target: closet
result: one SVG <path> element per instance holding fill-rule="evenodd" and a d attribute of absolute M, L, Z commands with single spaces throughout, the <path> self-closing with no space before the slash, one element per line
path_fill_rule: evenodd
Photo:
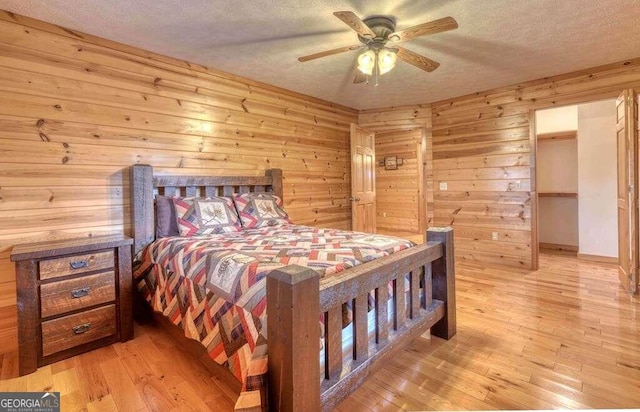
<path fill-rule="evenodd" d="M 581 258 L 617 263 L 617 200 L 616 196 L 617 174 L 616 137 L 616 116 L 615 99 L 590 103 L 536 111 L 537 152 L 536 158 L 538 205 L 538 230 L 539 248 L 574 252 Z"/>

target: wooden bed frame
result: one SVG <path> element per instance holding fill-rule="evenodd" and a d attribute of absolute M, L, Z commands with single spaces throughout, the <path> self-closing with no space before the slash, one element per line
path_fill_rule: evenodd
<path fill-rule="evenodd" d="M 454 273 L 453 233 L 451 228 L 432 228 L 427 231 L 428 242 L 347 270 L 338 276 L 331 276 L 321 279 L 314 270 L 293 264 L 272 272 L 267 276 L 268 356 L 268 392 L 269 408 L 274 411 L 330 411 L 360 385 L 375 367 L 429 329 L 433 335 L 449 340 L 456 332 Z M 278 169 L 267 170 L 264 176 L 217 177 L 213 176 L 154 176 L 150 165 L 133 165 L 131 171 L 132 223 L 135 255 L 155 239 L 154 194 L 193 196 L 220 195 L 229 196 L 233 193 L 272 192 L 282 198 L 282 172 Z M 342 335 L 342 307 L 345 302 L 353 303 L 353 356 L 347 360 L 343 358 Z M 375 295 L 375 338 L 370 341 L 368 331 L 368 295 L 372 290 Z M 319 352 L 320 330 L 317 319 L 324 313 L 325 325 L 324 371 L 321 378 Z M 387 310 L 389 297 L 393 308 L 390 323 Z M 409 292 L 401 294 L 408 273 Z M 393 285 L 391 297 L 387 292 L 391 281 Z"/>

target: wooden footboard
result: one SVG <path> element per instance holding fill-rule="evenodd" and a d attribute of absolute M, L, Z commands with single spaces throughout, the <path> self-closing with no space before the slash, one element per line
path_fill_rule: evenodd
<path fill-rule="evenodd" d="M 339 276 L 329 276 L 321 280 L 312 269 L 292 265 L 272 272 L 267 279 L 267 297 L 269 373 L 269 407 L 275 411 L 329 411 L 359 386 L 378 364 L 430 328 L 435 336 L 448 339 L 456 333 L 454 275 L 453 232 L 451 228 L 431 228 L 427 233 L 428 242 L 350 270 Z M 353 354 L 344 360 L 342 341 L 342 305 L 349 302 L 353 305 Z M 324 316 L 325 331 L 324 370 L 321 376 L 318 354 L 320 338 L 319 317 Z M 371 291 L 375 296 L 374 320 L 375 339 L 369 340 L 368 315 L 368 296 Z M 393 304 L 389 320 L 388 300 Z"/>

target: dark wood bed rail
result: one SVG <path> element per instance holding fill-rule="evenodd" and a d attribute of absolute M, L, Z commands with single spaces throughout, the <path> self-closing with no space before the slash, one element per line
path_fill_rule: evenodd
<path fill-rule="evenodd" d="M 339 276 L 330 276 L 322 279 L 311 269 L 293 265 L 271 272 L 267 280 L 267 296 L 269 384 L 270 409 L 281 411 L 330 411 L 358 387 L 377 366 L 393 353 L 430 328 L 433 335 L 449 340 L 456 332 L 454 276 L 453 231 L 449 228 L 433 228 L 428 230 L 426 243 L 349 270 Z M 342 340 L 342 305 L 347 302 L 352 303 L 353 352 L 349 359 L 344 359 Z M 324 369 L 322 377 L 318 360 L 318 343 L 321 337 L 318 322 L 319 313 L 324 315 L 325 333 Z M 374 339 L 369 339 L 368 316 L 368 296 L 372 290 L 375 298 L 374 318 Z M 391 325 L 388 321 L 388 301 L 392 300 Z M 405 275 L 408 279 L 408 289 L 405 293 Z M 391 296 L 388 292 L 390 282 L 392 286 Z"/>
<path fill-rule="evenodd" d="M 170 196 L 177 195 L 190 197 L 201 196 L 230 196 L 235 193 L 264 192 L 271 192 L 283 199 L 283 185 L 282 172 L 279 168 L 266 170 L 264 176 L 179 176 L 154 176 L 152 165 L 132 165 L 130 175 L 131 183 L 132 227 L 134 242 L 134 256 L 155 239 L 155 219 L 154 194 Z"/>

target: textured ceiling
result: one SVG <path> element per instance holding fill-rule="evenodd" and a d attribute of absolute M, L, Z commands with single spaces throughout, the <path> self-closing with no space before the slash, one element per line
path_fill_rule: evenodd
<path fill-rule="evenodd" d="M 359 109 L 432 102 L 461 95 L 640 56 L 640 0 L 297 0 L 0 0 L 0 8 L 24 15 L 232 73 Z M 457 30 L 412 40 L 403 44 L 406 48 L 426 55 L 442 64 L 435 72 L 427 73 L 400 61 L 394 70 L 380 78 L 380 85 L 352 84 L 357 51 L 302 63 L 296 57 L 324 50 L 357 43 L 356 35 L 331 12 L 350 9 L 362 18 L 379 13 L 396 17 L 398 30 L 417 24 L 447 16 L 453 16 L 460 24 Z"/>

